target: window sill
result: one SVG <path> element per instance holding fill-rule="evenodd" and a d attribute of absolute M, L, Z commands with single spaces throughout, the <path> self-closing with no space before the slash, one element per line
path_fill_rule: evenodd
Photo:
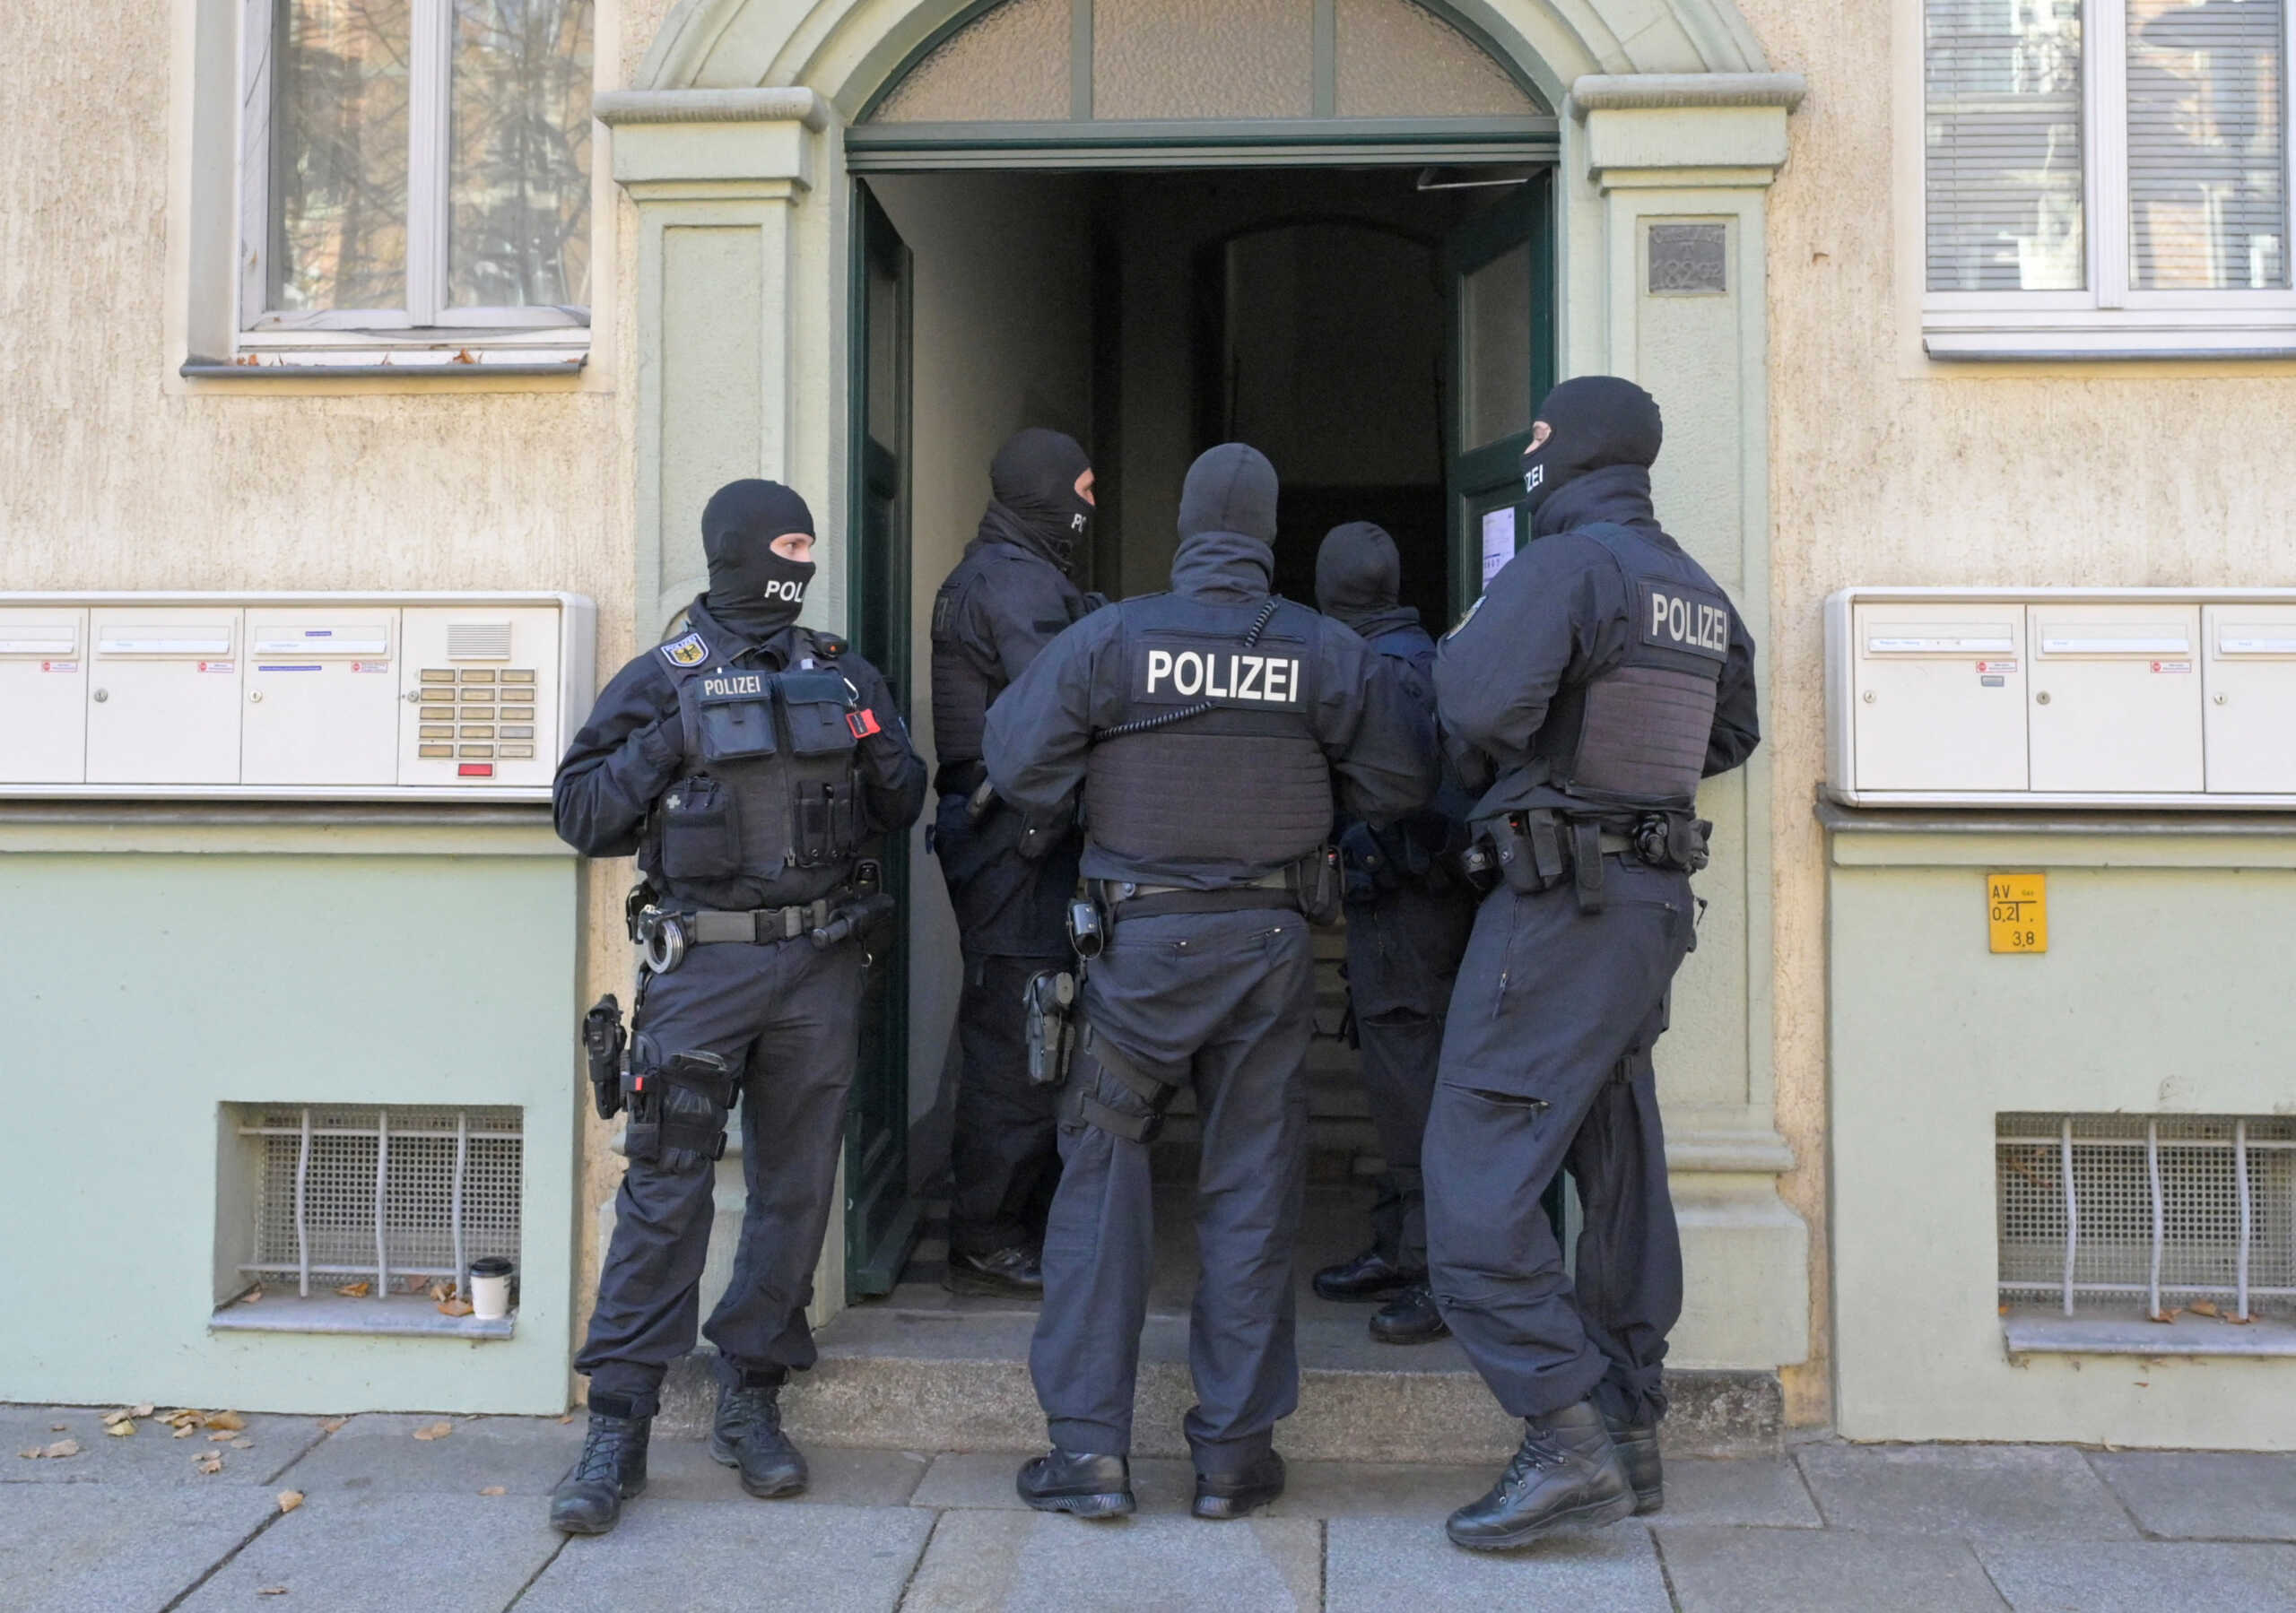
<path fill-rule="evenodd" d="M 1933 310 L 1923 318 L 1924 348 L 1930 360 L 1949 362 L 2076 362 L 2283 360 L 2296 357 L 2296 324 L 2214 320 L 2205 323 L 2147 317 L 2134 320 L 2087 314 L 2057 321 L 1996 319 L 1985 325 L 1970 315 L 1944 315 Z"/>
<path fill-rule="evenodd" d="M 217 1309 L 210 1318 L 210 1330 L 220 1332 L 284 1332 L 374 1336 L 416 1336 L 474 1340 L 505 1340 L 515 1335 L 517 1312 L 501 1320 L 482 1321 L 474 1316 L 454 1317 L 443 1314 L 426 1296 L 395 1296 L 384 1298 L 349 1298 L 329 1292 L 303 1298 L 291 1295 L 268 1294 L 258 1303 L 231 1302 Z"/>
<path fill-rule="evenodd" d="M 2102 1355 L 2133 1357 L 2296 1357 L 2296 1321 L 2283 1317 L 2262 1318 L 2246 1324 L 2180 1314 L 2169 1323 L 2153 1322 L 2137 1314 L 2078 1314 L 2067 1318 L 2058 1307 L 2013 1306 L 2002 1322 L 2005 1350 L 2013 1357 L 2033 1355 Z"/>
<path fill-rule="evenodd" d="M 448 378 L 578 377 L 587 363 L 587 353 L 538 355 L 530 351 L 513 350 L 345 353 L 334 350 L 252 351 L 235 360 L 191 357 L 179 367 L 178 374 L 187 379 L 270 381 L 283 378 Z"/>

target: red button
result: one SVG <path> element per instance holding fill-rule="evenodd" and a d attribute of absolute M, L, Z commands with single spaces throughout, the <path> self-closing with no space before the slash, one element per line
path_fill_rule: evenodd
<path fill-rule="evenodd" d="M 493 774 L 493 767 L 491 763 L 463 763 L 458 766 L 458 776 L 465 777 L 491 777 Z"/>

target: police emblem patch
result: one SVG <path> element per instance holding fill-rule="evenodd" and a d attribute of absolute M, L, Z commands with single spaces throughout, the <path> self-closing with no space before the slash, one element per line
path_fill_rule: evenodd
<path fill-rule="evenodd" d="M 709 653 L 707 645 L 697 633 L 689 632 L 679 638 L 661 646 L 661 652 L 671 663 L 682 667 L 690 667 L 699 664 L 707 658 Z"/>

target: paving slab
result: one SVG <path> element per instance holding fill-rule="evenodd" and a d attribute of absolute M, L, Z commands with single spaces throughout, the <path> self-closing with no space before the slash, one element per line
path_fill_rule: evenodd
<path fill-rule="evenodd" d="M 656 1502 L 650 1498 L 630 1509 L 611 1536 L 572 1539 L 517 1603 L 518 1613 L 629 1613 L 631 1609 L 675 1608 L 682 1613 L 754 1613 L 761 1609 L 795 1613 L 892 1613 L 934 1524 L 934 1514 L 918 1509 L 766 1505 L 744 1498 L 736 1503 Z"/>
<path fill-rule="evenodd" d="M 1953 1535 L 1974 1539 L 2105 1539 L 2138 1538 L 2126 1513 L 2076 1450 L 2060 1447 L 1996 1445 L 1892 1446 L 1838 1444 L 1805 1446 L 1796 1456 L 1824 1521 L 1833 1529 L 1882 1533 Z"/>
<path fill-rule="evenodd" d="M 23 1486 L 0 1496 L 0 1613 L 120 1613 L 121 1609 L 160 1609 L 277 1513 L 275 1503 L 266 1492 L 211 1481 L 214 1487 L 181 1490 L 124 1485 L 117 1488 L 74 1485 Z"/>
<path fill-rule="evenodd" d="M 1413 1519 L 1337 1519 L 1327 1525 L 1326 1604 L 1329 1613 L 1389 1613 L 1399 1608 L 1427 1608 L 1458 1613 L 1480 1609 L 1603 1611 L 1606 1613 L 1666 1613 L 1672 1606 L 1649 1533 L 1638 1522 L 1565 1533 L 1516 1552 L 1481 1555 L 1452 1547 L 1436 1522 Z"/>
<path fill-rule="evenodd" d="M 221 1483 L 267 1483 L 325 1435 L 316 1418 L 248 1413 L 245 1428 L 231 1435 L 252 1443 L 245 1451 L 209 1439 L 206 1428 L 178 1440 L 171 1427 L 154 1419 L 138 1419 L 133 1435 L 114 1437 L 106 1433 L 101 1416 L 115 1408 L 0 1406 L 0 1483 L 102 1483 L 145 1487 L 179 1485 L 207 1487 Z M 78 1455 L 63 1459 L 24 1460 L 18 1453 L 36 1445 L 43 1448 L 68 1438 L 82 1446 Z M 196 1472 L 192 1457 L 204 1452 L 219 1452 L 224 1459 L 223 1472 L 210 1476 Z"/>
<path fill-rule="evenodd" d="M 1654 1531 L 1681 1613 L 1841 1613 L 1849 1609 L 1860 1613 L 1976 1613 L 2005 1608 L 1971 1548 L 1966 1541 L 1914 1535 L 1885 1536 L 1823 1531 L 1661 1526 Z"/>
<path fill-rule="evenodd" d="M 1169 1514 L 1092 1522 L 1026 1511 L 961 1510 L 942 1513 L 901 1613 L 1311 1613 L 1322 1606 L 1321 1527 L 1310 1521 L 1259 1519 L 1217 1524 Z"/>
<path fill-rule="evenodd" d="M 1471 1464 L 1361 1463 L 1313 1461 L 1290 1463 L 1286 1492 L 1268 1511 L 1267 1515 L 1331 1519 L 1386 1517 L 1438 1525 L 1454 1510 L 1486 1492 L 1500 1469 L 1500 1463 Z"/>
<path fill-rule="evenodd" d="M 2107 1609 L 2286 1609 L 2296 1606 L 2296 1548 L 2280 1546 L 2142 1542 L 1979 1547 L 1979 1555 L 2015 1613 L 2092 1613 Z"/>
<path fill-rule="evenodd" d="M 534 1574 L 558 1550 L 562 1537 L 547 1529 L 539 1512 L 514 1498 L 337 1491 L 317 1493 L 257 1538 L 183 1604 L 185 1613 L 254 1608 L 323 1609 L 328 1613 L 405 1613 L 412 1609 L 499 1609 L 507 1607 Z M 276 1600 L 259 1593 L 283 1586 Z"/>
<path fill-rule="evenodd" d="M 1786 1460 L 1668 1459 L 1665 1463 L 1665 1507 L 1655 1518 L 1671 1524 L 1817 1529 L 1823 1523 L 1795 1463 Z"/>
<path fill-rule="evenodd" d="M 2173 1538 L 2296 1541 L 2296 1455 L 2193 1452 L 2114 1452 L 2091 1453 L 2090 1463 L 2149 1534 Z"/>
<path fill-rule="evenodd" d="M 915 1506 L 970 1510 L 1028 1511 L 1014 1487 L 1018 1469 L 1027 1458 L 1013 1452 L 946 1453 L 935 1458 L 928 1471 L 909 1499 Z M 1135 1492 L 1142 1514 L 1187 1513 L 1193 1496 L 1193 1466 L 1188 1461 L 1171 1458 L 1134 1458 L 1131 1467 Z"/>
<path fill-rule="evenodd" d="M 472 1496 L 498 1485 L 512 1495 L 546 1495 L 571 1467 L 581 1447 L 586 1425 L 579 1416 L 565 1425 L 548 1418 L 482 1418 L 387 1413 L 353 1416 L 280 1477 L 281 1484 L 315 1494 L 328 1489 Z M 413 1435 L 444 1425 L 451 1430 L 444 1436 L 423 1441 Z"/>
<path fill-rule="evenodd" d="M 907 1504 L 935 1460 L 922 1453 L 857 1448 L 804 1447 L 810 1479 L 806 1490 L 787 1504 L 822 1504 L 857 1506 L 896 1506 Z M 706 1439 L 654 1439 L 648 1452 L 649 1482 L 642 1505 L 655 1501 L 744 1502 L 755 1505 L 785 1505 L 785 1502 L 759 1502 L 742 1492 L 736 1472 L 712 1459 Z"/>

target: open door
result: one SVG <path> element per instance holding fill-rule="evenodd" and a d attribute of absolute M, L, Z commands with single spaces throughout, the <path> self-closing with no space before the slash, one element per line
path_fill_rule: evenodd
<path fill-rule="evenodd" d="M 851 287 L 851 499 L 848 525 L 852 572 L 848 631 L 856 648 L 883 672 L 906 720 L 910 708 L 909 458 L 911 351 L 911 264 L 909 252 L 865 183 L 856 181 L 854 254 Z M 874 854 L 900 909 L 893 928 L 875 948 L 862 1008 L 858 1061 L 850 1097 L 846 1157 L 846 1267 L 848 1299 L 889 1294 L 917 1236 L 918 1213 L 909 1193 L 908 843 L 905 834 L 889 836 Z"/>
<path fill-rule="evenodd" d="M 1508 190 L 1497 204 L 1456 227 L 1445 241 L 1445 278 L 1449 298 L 1450 443 L 1447 475 L 1453 559 L 1453 616 L 1462 613 L 1528 534 L 1519 530 L 1520 456 L 1528 444 L 1534 408 L 1554 380 L 1552 175 L 1550 169 Z"/>

